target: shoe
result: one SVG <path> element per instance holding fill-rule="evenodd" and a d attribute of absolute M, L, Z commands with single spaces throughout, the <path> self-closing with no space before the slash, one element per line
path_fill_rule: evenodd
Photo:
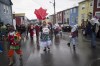
<path fill-rule="evenodd" d="M 50 51 L 50 48 L 48 48 L 48 51 Z"/>
<path fill-rule="evenodd" d="M 70 46 L 70 43 L 67 43 L 68 46 Z"/>
<path fill-rule="evenodd" d="M 96 47 L 97 46 L 93 46 L 91 47 L 95 49 Z"/>
<path fill-rule="evenodd" d="M 12 66 L 13 64 L 13 62 L 11 62 L 10 61 L 9 66 Z"/>
<path fill-rule="evenodd" d="M 76 45 L 73 45 L 73 49 L 74 51 L 76 47 L 74 46 Z"/>
<path fill-rule="evenodd" d="M 46 47 L 45 49 L 42 51 L 46 51 Z"/>

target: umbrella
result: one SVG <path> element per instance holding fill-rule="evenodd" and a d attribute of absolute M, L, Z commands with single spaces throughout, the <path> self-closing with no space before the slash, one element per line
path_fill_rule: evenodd
<path fill-rule="evenodd" d="M 49 14 L 46 13 L 47 10 L 42 8 L 41 6 L 39 9 L 35 9 L 35 12 L 34 13 L 39 20 L 43 20 L 47 18 L 45 17 Z"/>

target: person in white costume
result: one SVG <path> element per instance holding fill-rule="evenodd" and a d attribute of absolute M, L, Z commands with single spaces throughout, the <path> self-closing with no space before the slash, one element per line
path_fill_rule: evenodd
<path fill-rule="evenodd" d="M 51 41 L 50 36 L 50 30 L 46 22 L 44 21 L 41 29 L 42 29 L 41 37 L 41 41 L 40 44 L 42 48 L 43 46 L 44 50 L 45 51 L 50 50 Z"/>

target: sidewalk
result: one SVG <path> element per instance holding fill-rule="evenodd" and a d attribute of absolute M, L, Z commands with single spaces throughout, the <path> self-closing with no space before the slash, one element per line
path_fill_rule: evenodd
<path fill-rule="evenodd" d="M 91 41 L 91 38 L 89 37 L 82 36 L 82 35 L 79 31 L 79 36 L 81 36 L 84 40 L 89 41 Z M 62 32 L 63 36 L 69 37 L 70 33 L 68 32 L 63 32 L 63 34 Z M 99 42 L 100 42 L 100 38 L 96 38 L 96 41 Z"/>
<path fill-rule="evenodd" d="M 79 31 L 78 41 L 88 42 L 86 43 L 91 44 L 91 38 L 89 38 L 82 36 L 82 35 Z M 63 38 L 67 40 L 69 40 L 70 33 L 66 32 L 63 32 L 62 35 Z M 96 39 L 96 42 L 97 46 L 100 46 L 100 39 Z"/>

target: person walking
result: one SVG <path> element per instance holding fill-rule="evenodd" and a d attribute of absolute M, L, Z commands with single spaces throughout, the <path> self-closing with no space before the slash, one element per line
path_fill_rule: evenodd
<path fill-rule="evenodd" d="M 76 46 L 78 35 L 78 26 L 76 25 L 74 25 L 71 30 L 70 40 L 68 44 L 69 47 L 71 43 L 73 46 L 74 51 Z"/>
<path fill-rule="evenodd" d="M 96 35 L 99 29 L 99 25 L 100 25 L 98 21 L 98 19 L 94 18 L 92 18 L 90 22 L 91 24 L 91 46 L 92 48 L 96 48 Z"/>
<path fill-rule="evenodd" d="M 10 44 L 8 55 L 10 61 L 9 66 L 13 65 L 13 62 L 14 50 L 20 57 L 21 60 L 22 53 L 20 49 L 20 44 L 19 43 L 20 41 L 18 40 L 21 40 L 21 36 L 18 31 L 18 33 L 15 33 L 14 28 L 15 27 L 11 26 L 11 29 L 9 33 L 8 34 L 8 40 Z"/>
<path fill-rule="evenodd" d="M 34 32 L 34 28 L 35 28 L 33 24 L 31 26 L 30 24 L 29 33 L 30 31 L 30 36 L 31 40 L 33 40 Z"/>
<path fill-rule="evenodd" d="M 41 29 L 42 30 L 41 35 L 41 41 L 40 45 L 44 48 L 44 51 L 50 50 L 51 41 L 50 38 L 50 30 L 47 23 L 44 21 Z"/>
<path fill-rule="evenodd" d="M 54 25 L 54 32 L 55 38 L 59 33 L 60 35 L 60 28 L 58 23 Z"/>
<path fill-rule="evenodd" d="M 40 28 L 38 24 L 37 23 L 35 27 L 36 33 L 36 37 L 38 41 L 39 37 Z"/>

